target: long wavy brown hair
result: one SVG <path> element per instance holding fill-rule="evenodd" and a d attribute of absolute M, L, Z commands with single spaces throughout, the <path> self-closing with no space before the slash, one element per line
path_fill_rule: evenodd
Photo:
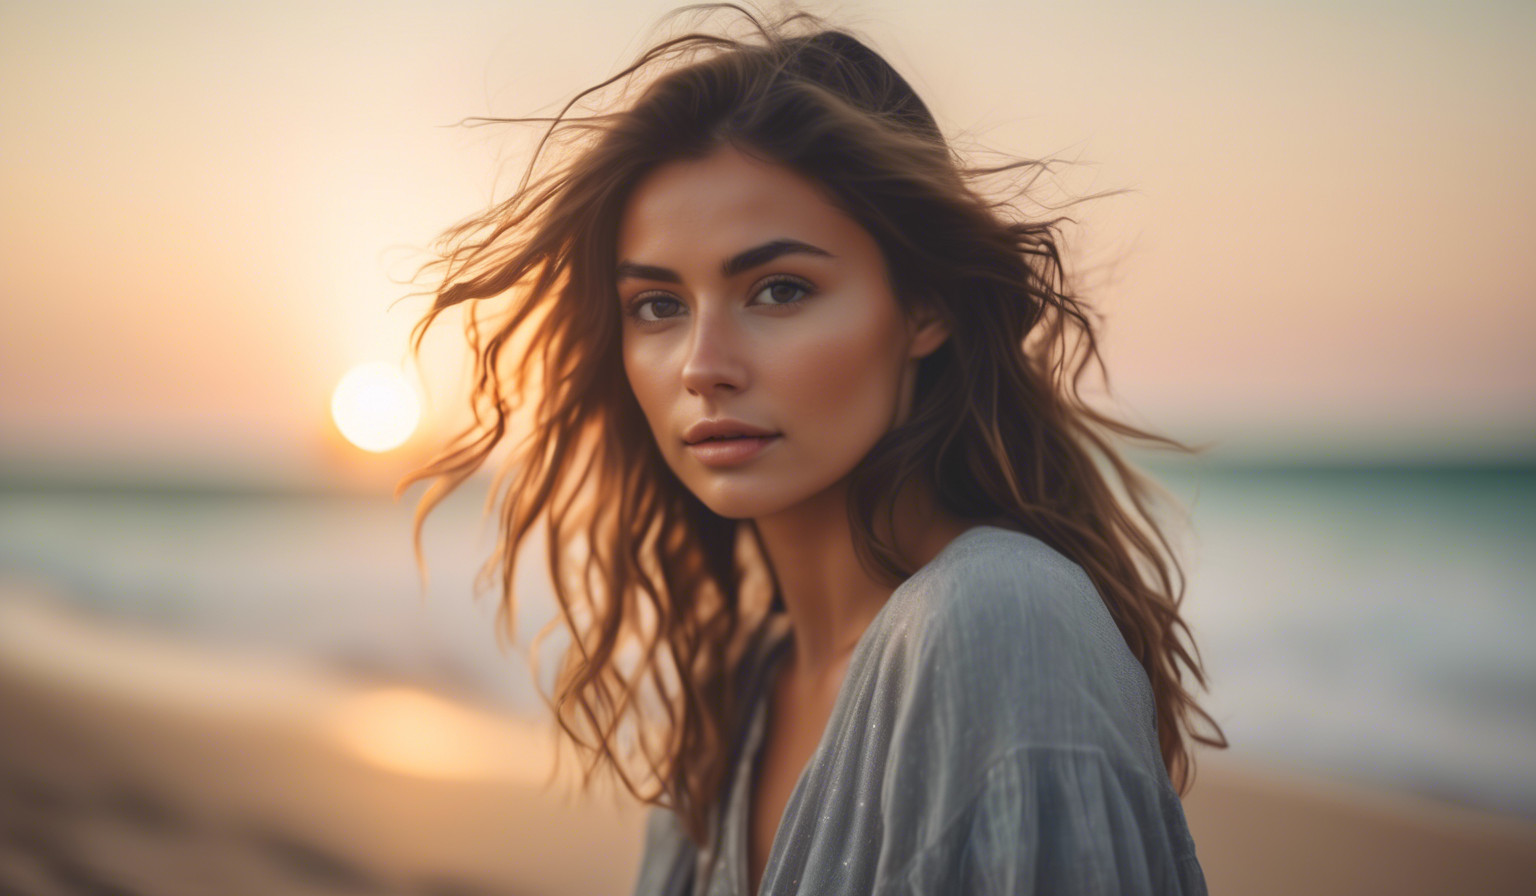
<path fill-rule="evenodd" d="M 1162 494 L 1122 458 L 1115 445 L 1127 439 L 1181 448 L 1091 407 L 1079 389 L 1099 362 L 1094 313 L 1070 287 L 1059 248 L 1061 219 L 1024 215 L 1021 200 L 1040 163 L 972 166 L 952 150 L 928 110 L 905 81 L 867 45 L 802 13 L 770 21 L 730 5 L 694 11 L 689 32 L 661 41 L 618 75 L 577 95 L 545 128 L 527 173 L 509 199 L 446 233 L 429 271 L 439 284 L 414 341 L 447 309 L 465 306 L 465 334 L 474 353 L 473 423 L 414 479 L 433 479 L 416 521 L 497 453 L 501 468 L 491 496 L 500 524 L 500 549 L 488 567 L 499 577 L 504 618 L 510 618 L 518 550 L 542 524 L 560 617 L 552 624 L 570 637 L 548 698 L 561 731 L 579 748 L 587 778 L 606 768 L 642 801 L 672 808 L 700 843 L 727 775 L 731 737 L 744 712 L 737 671 L 764 636 L 777 606 L 771 571 L 751 524 L 715 515 L 667 468 L 623 373 L 615 273 L 617 224 L 632 190 L 657 166 L 732 145 L 821 184 L 880 245 L 900 302 L 942 314 L 950 339 L 920 364 L 911 415 L 879 442 L 852 473 L 847 513 L 861 559 L 872 574 L 894 584 L 916 571 L 891 539 L 896 483 L 924 481 L 942 507 L 961 518 L 1003 523 L 1040 539 L 1085 569 L 1151 683 L 1162 755 L 1175 785 L 1186 789 L 1192 775 L 1190 740 L 1225 747 L 1219 729 L 1191 696 L 1204 674 L 1179 610 L 1183 581 L 1175 554 L 1152 512 Z M 723 12 L 739 34 L 702 27 Z"/>

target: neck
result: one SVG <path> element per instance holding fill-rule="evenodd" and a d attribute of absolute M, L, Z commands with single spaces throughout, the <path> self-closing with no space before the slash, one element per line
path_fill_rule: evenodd
<path fill-rule="evenodd" d="M 847 661 L 863 632 L 893 592 L 894 586 L 877 578 L 859 562 L 847 513 L 847 489 L 845 481 L 799 505 L 754 521 L 783 599 L 792 630 L 795 668 L 814 678 Z M 934 508 L 912 489 L 905 490 L 897 502 L 895 544 L 915 567 L 925 564 L 966 527 L 963 522 Z"/>

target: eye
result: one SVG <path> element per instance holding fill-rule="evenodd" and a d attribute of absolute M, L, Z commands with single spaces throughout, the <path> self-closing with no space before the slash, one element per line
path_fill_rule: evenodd
<path fill-rule="evenodd" d="M 642 294 L 629 304 L 628 308 L 631 316 L 643 322 L 658 322 L 676 316 L 682 312 L 684 306 L 675 298 L 665 294 Z"/>
<path fill-rule="evenodd" d="M 761 282 L 755 289 L 752 296 L 754 303 L 771 306 L 792 304 L 803 300 L 812 294 L 814 288 L 807 282 L 794 277 L 780 276 Z"/>

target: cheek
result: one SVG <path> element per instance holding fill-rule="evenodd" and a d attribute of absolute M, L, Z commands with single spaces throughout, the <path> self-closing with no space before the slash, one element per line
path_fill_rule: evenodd
<path fill-rule="evenodd" d="M 627 340 L 623 349 L 623 365 L 630 389 L 643 413 L 654 436 L 664 420 L 663 394 L 662 381 L 665 375 L 664 360 L 653 351 L 647 351 L 644 344 L 630 344 Z"/>
<path fill-rule="evenodd" d="M 864 315 L 819 328 L 816 333 L 809 334 L 774 365 L 782 384 L 783 397 L 791 401 L 790 410 L 808 423 L 816 423 L 826 434 L 863 442 L 882 435 L 894 421 L 899 385 L 901 331 L 888 319 Z"/>

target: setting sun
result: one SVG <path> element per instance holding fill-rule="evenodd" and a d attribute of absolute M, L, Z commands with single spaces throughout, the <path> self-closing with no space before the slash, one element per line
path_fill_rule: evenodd
<path fill-rule="evenodd" d="M 354 367 L 340 380 L 333 393 L 331 406 L 334 422 L 346 439 L 358 447 L 371 452 L 384 452 L 399 446 L 413 433 L 419 420 L 420 408 L 416 393 L 396 366 L 383 362 L 371 362 Z"/>

